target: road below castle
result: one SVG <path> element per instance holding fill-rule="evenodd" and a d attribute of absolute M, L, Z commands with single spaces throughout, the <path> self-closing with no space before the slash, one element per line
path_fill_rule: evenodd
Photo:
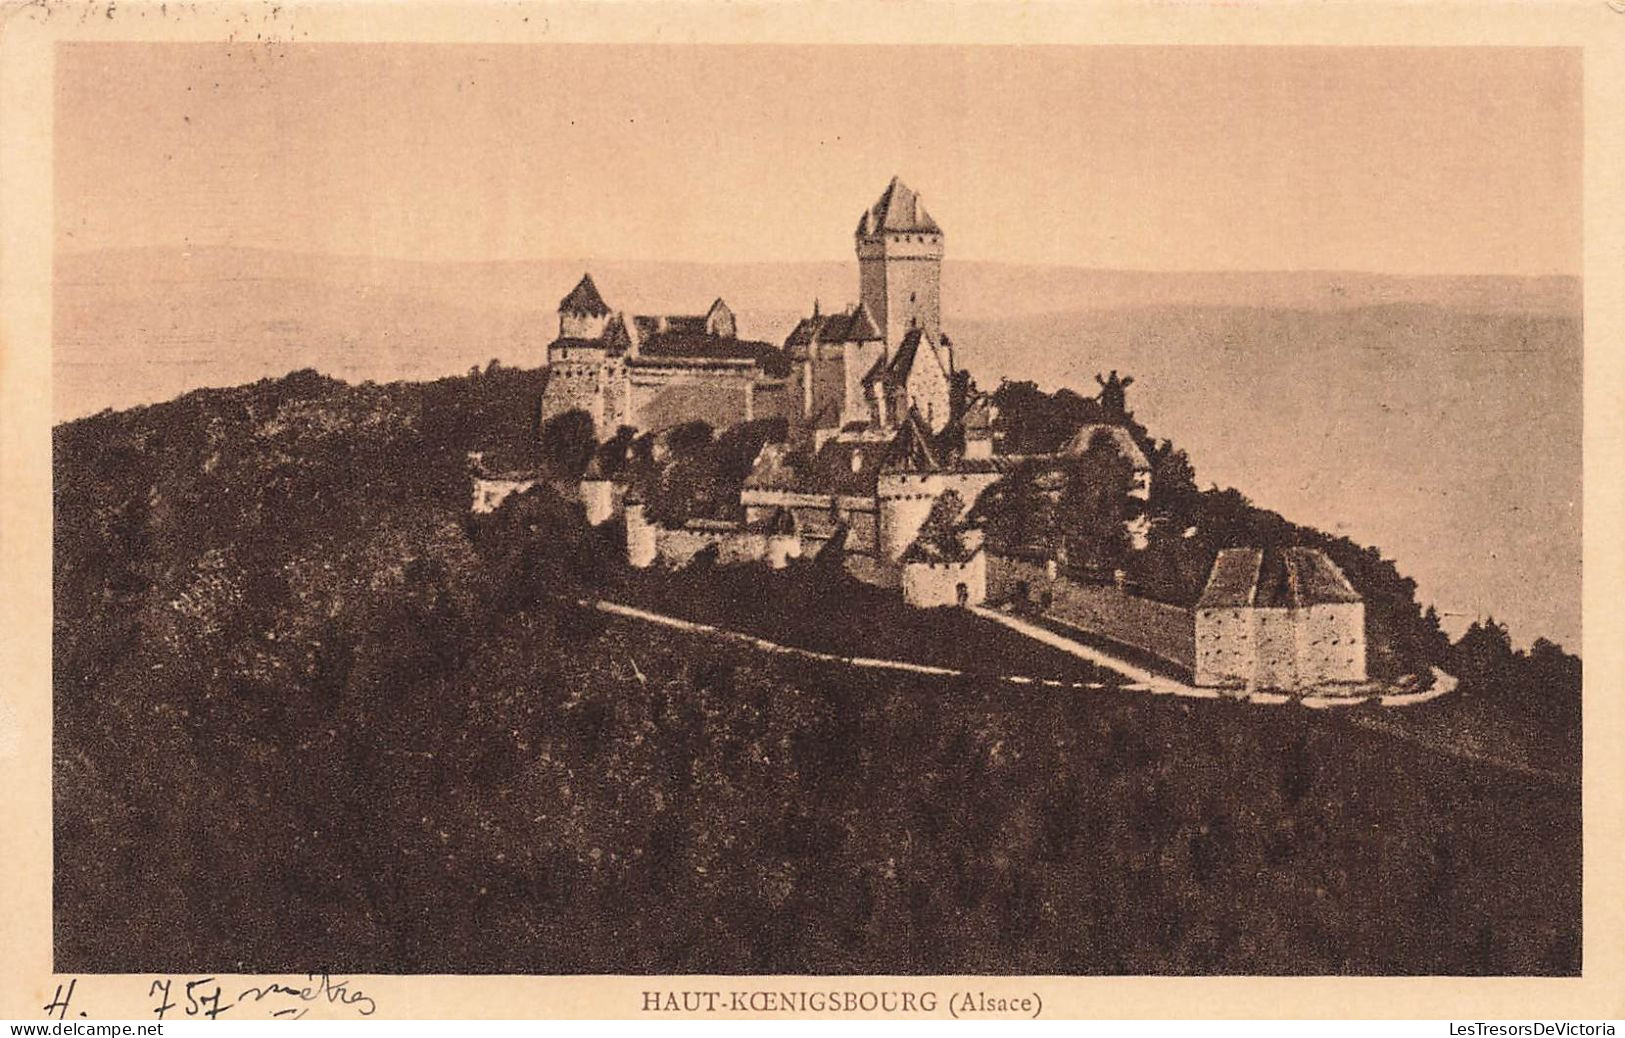
<path fill-rule="evenodd" d="M 1148 671 L 1123 659 L 995 609 L 971 606 L 971 613 L 1049 646 L 1128 677 L 1129 683 L 1073 682 L 1019 675 L 974 675 L 962 670 L 899 660 L 844 656 L 786 645 L 755 636 L 628 605 L 600 600 L 581 600 L 578 604 L 607 614 L 725 640 L 762 651 L 825 663 L 947 677 L 982 676 L 1013 684 L 1034 685 L 1075 690 L 1145 692 L 1213 700 L 1226 697 L 1222 691 L 1200 688 Z M 1548 781 L 1569 782 L 1566 776 L 1467 746 L 1457 745 L 1362 714 L 1348 719 L 1352 724 L 1396 738 L 1431 752 Z M 1296 697 L 1255 693 L 1246 700 L 1257 705 L 1297 704 L 1313 708 L 1374 703 L 1389 708 L 1419 705 L 1455 691 L 1459 680 L 1435 667 L 1433 685 L 1426 692 L 1354 697 Z"/>
<path fill-rule="evenodd" d="M 984 607 L 969 607 L 972 614 L 1128 678 L 1126 683 L 1080 682 L 1006 674 L 977 675 L 963 670 L 901 660 L 842 655 L 786 645 L 749 634 L 606 600 L 581 600 L 576 604 L 612 615 L 730 641 L 765 652 L 826 663 L 946 677 L 987 677 L 1007 683 L 1084 690 L 1144 692 L 1212 700 L 1226 697 L 1223 691 L 1197 687 L 1140 667 L 1117 656 L 1000 611 Z M 1248 695 L 1247 701 L 1260 705 L 1276 705 L 1294 702 L 1312 707 L 1377 702 L 1385 706 L 1408 706 L 1434 699 L 1453 690 L 1456 683 L 1452 676 L 1436 670 L 1434 686 L 1426 692 L 1402 696 L 1296 697 L 1259 693 Z"/>

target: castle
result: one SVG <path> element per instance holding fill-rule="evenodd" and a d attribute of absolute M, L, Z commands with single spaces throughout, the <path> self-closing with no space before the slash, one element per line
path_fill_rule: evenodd
<path fill-rule="evenodd" d="M 1266 555 L 1250 548 L 1221 551 L 1201 600 L 1192 609 L 1139 598 L 1124 587 L 1074 582 L 1060 571 L 1057 558 L 1009 544 L 991 547 L 969 518 L 984 493 L 1025 461 L 1057 467 L 1097 449 L 1115 452 L 1132 476 L 1126 494 L 1143 504 L 1152 496 L 1152 465 L 1127 427 L 1124 391 L 1132 378 L 1100 379 L 1103 422 L 1082 426 L 1054 455 L 1024 456 L 995 451 L 995 409 L 956 369 L 952 341 L 942 332 L 940 278 L 945 235 L 913 190 L 895 178 L 861 215 L 853 236 L 859 267 L 859 300 L 835 313 L 813 312 L 797 322 L 781 346 L 739 337 L 732 310 L 718 297 L 704 314 L 648 316 L 615 312 L 587 273 L 558 304 L 558 336 L 548 345 L 542 421 L 577 410 L 589 416 L 600 441 L 629 429 L 657 433 L 698 419 L 718 430 L 757 419 L 783 419 L 789 435 L 762 447 L 738 496 L 742 521 L 694 520 L 675 526 L 653 522 L 634 493 L 593 471 L 581 482 L 583 506 L 594 524 L 623 514 L 630 564 L 683 566 L 708 550 L 726 562 L 753 561 L 780 568 L 801 555 L 830 552 L 858 579 L 898 589 L 915 606 L 974 605 L 991 600 L 1026 603 L 1058 621 L 1161 658 L 1206 685 L 1297 687 L 1365 681 L 1364 604 L 1329 558 L 1313 548 Z M 536 479 L 475 472 L 475 511 L 489 511 Z M 1124 524 L 1133 550 L 1146 549 L 1149 522 L 1133 508 Z"/>
<path fill-rule="evenodd" d="M 945 236 L 913 191 L 895 177 L 872 207 L 862 213 L 854 237 L 860 272 L 860 301 L 839 312 L 825 314 L 817 307 L 794 327 L 782 346 L 739 338 L 731 309 L 719 297 L 704 315 L 629 315 L 611 310 L 588 273 L 558 304 L 558 336 L 547 348 L 548 379 L 541 399 L 543 421 L 575 409 L 589 414 L 601 439 L 626 426 L 646 432 L 697 419 L 719 428 L 759 418 L 783 418 L 819 445 L 836 436 L 875 442 L 891 438 L 914 411 L 933 433 L 940 433 L 951 419 L 952 344 L 940 330 L 940 278 Z"/>

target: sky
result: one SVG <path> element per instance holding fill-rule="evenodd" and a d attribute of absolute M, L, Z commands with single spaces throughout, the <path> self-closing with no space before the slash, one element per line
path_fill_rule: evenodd
<path fill-rule="evenodd" d="M 56 237 L 59 249 L 221 245 L 426 260 L 601 259 L 737 262 L 850 259 L 850 227 L 895 173 L 915 188 L 946 232 L 952 259 L 1140 270 L 1357 270 L 1401 274 L 1580 274 L 1581 258 L 1581 67 L 1576 49 L 1043 47 L 258 45 L 67 44 L 57 52 Z"/>

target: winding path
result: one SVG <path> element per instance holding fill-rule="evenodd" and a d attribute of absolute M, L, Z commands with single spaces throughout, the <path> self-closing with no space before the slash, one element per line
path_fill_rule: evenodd
<path fill-rule="evenodd" d="M 947 677 L 968 676 L 1002 681 L 1008 683 L 1080 690 L 1135 690 L 1138 686 L 1097 682 L 1074 682 L 1025 676 L 985 674 L 904 661 L 866 657 L 850 657 L 786 645 L 732 630 L 604 600 L 578 600 L 579 605 L 615 615 L 742 644 L 765 652 L 828 663 Z M 1103 664 L 1114 670 L 1121 669 L 1115 664 Z"/>
<path fill-rule="evenodd" d="M 997 623 L 1025 636 L 1070 654 L 1123 674 L 1134 683 L 1125 687 L 1132 690 L 1197 698 L 1216 699 L 1221 697 L 1221 692 L 1211 689 L 1204 689 L 1157 674 L 1043 627 L 1030 623 L 998 610 L 980 606 L 971 606 L 970 611 L 988 621 Z"/>
<path fill-rule="evenodd" d="M 1144 692 L 1214 700 L 1234 694 L 1196 687 L 1147 670 L 1052 631 L 1001 612 L 980 607 L 971 607 L 976 615 L 1129 678 L 1131 683 L 1072 682 L 1015 675 L 992 675 L 897 660 L 844 656 L 786 645 L 728 629 L 604 600 L 576 600 L 578 605 L 617 616 L 728 641 L 769 653 L 826 663 L 945 677 L 973 677 L 1010 683 L 1072 690 Z M 1445 756 L 1498 767 L 1533 778 L 1577 785 L 1575 777 L 1461 747 L 1378 719 L 1374 714 L 1349 716 L 1348 722 Z M 1456 690 L 1459 679 L 1435 667 L 1433 686 L 1424 692 L 1331 697 L 1292 697 L 1276 694 L 1254 693 L 1234 698 L 1260 705 L 1295 703 L 1311 708 L 1373 703 L 1386 707 L 1405 707 L 1435 699 Z"/>
<path fill-rule="evenodd" d="M 760 651 L 825 663 L 945 677 L 974 677 L 1014 684 L 1087 691 L 1128 691 L 1202 699 L 1236 698 L 1259 705 L 1297 703 L 1314 709 L 1374 701 L 1388 707 L 1407 706 L 1433 699 L 1455 689 L 1456 679 L 1435 668 L 1433 688 L 1421 693 L 1393 695 L 1317 696 L 1295 697 L 1271 693 L 1230 693 L 1196 686 L 1147 670 L 1114 655 L 1000 611 L 979 606 L 969 608 L 976 616 L 1128 678 L 1125 683 L 1067 681 L 1019 675 L 988 674 L 898 660 L 846 656 L 791 646 L 732 630 L 605 600 L 576 600 L 579 605 L 610 614 L 744 645 Z"/>

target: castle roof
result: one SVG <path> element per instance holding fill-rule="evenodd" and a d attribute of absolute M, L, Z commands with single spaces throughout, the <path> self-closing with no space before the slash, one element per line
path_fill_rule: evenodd
<path fill-rule="evenodd" d="M 1129 460 L 1136 471 L 1149 471 L 1151 466 L 1148 458 L 1127 428 L 1120 425 L 1104 423 L 1083 424 L 1058 453 L 1075 456 L 1085 454 L 1097 438 L 1103 436 L 1111 440 L 1121 455 Z"/>
<path fill-rule="evenodd" d="M 1198 608 L 1237 608 L 1253 606 L 1255 600 L 1263 553 L 1257 548 L 1227 548 L 1219 551 L 1197 604 Z"/>
<path fill-rule="evenodd" d="M 896 350 L 889 359 L 881 357 L 863 378 L 862 383 L 867 386 L 880 382 L 890 387 L 900 387 L 906 385 L 922 344 L 926 345 L 930 353 L 944 372 L 948 373 L 935 346 L 927 337 L 923 329 L 913 328 L 908 331 Z M 943 343 L 949 342 L 944 335 Z"/>
<path fill-rule="evenodd" d="M 939 471 L 942 467 L 932 443 L 931 435 L 925 428 L 916 411 L 911 409 L 903 421 L 897 435 L 888 447 L 882 470 L 894 472 L 924 472 Z"/>
<path fill-rule="evenodd" d="M 708 335 L 707 320 L 706 315 L 670 315 L 664 318 L 665 331 L 673 335 L 696 336 Z"/>
<path fill-rule="evenodd" d="M 881 336 L 866 308 L 860 304 L 847 312 L 823 315 L 817 313 L 800 321 L 784 342 L 787 347 L 804 347 L 814 342 L 825 343 L 865 342 L 880 340 Z"/>
<path fill-rule="evenodd" d="M 734 338 L 733 314 L 721 297 L 715 300 L 704 314 L 642 315 L 616 315 L 610 322 L 612 327 L 618 324 L 624 328 L 630 340 L 641 346 L 647 341 L 663 335 L 695 338 L 705 336 L 728 339 Z"/>
<path fill-rule="evenodd" d="M 553 346 L 574 346 L 604 349 L 613 354 L 631 353 L 627 363 L 646 367 L 679 362 L 756 362 L 775 375 L 787 374 L 787 364 L 782 350 L 766 342 L 740 339 L 733 332 L 732 316 L 725 302 L 718 298 L 705 315 L 630 315 L 623 313 L 610 314 L 600 340 L 556 339 Z M 602 301 L 588 276 L 581 282 L 561 306 L 589 306 Z"/>
<path fill-rule="evenodd" d="M 941 234 L 941 229 L 926 211 L 915 192 L 894 176 L 876 203 L 863 214 L 855 234 L 861 236 L 891 232 L 905 232 Z"/>
<path fill-rule="evenodd" d="M 1296 604 L 1301 606 L 1340 603 L 1357 603 L 1363 600 L 1336 563 L 1321 549 L 1308 547 L 1285 548 L 1283 554 L 1289 573 L 1289 581 Z"/>
<path fill-rule="evenodd" d="M 610 315 L 610 311 L 589 274 L 585 274 L 577 284 L 561 301 L 558 308 L 559 312 L 598 317 Z"/>
<path fill-rule="evenodd" d="M 702 327 L 698 333 L 688 329 L 663 331 L 647 335 L 640 343 L 638 359 L 643 361 L 687 358 L 711 360 L 732 360 L 765 361 L 774 356 L 782 356 L 782 350 L 766 342 L 709 335 Z"/>
<path fill-rule="evenodd" d="M 1228 548 L 1220 551 L 1198 602 L 1197 608 L 1303 608 L 1316 605 L 1357 603 L 1364 601 L 1339 568 L 1321 549 L 1309 547 L 1289 547 L 1266 552 L 1256 548 Z"/>
<path fill-rule="evenodd" d="M 967 435 L 982 438 L 992 437 L 994 420 L 996 413 L 991 397 L 985 394 L 978 394 L 966 407 L 962 420 L 962 425 Z"/>

